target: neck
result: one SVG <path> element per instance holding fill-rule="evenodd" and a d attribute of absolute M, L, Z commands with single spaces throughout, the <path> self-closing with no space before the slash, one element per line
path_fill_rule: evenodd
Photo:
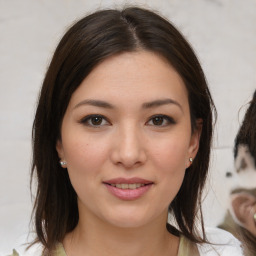
<path fill-rule="evenodd" d="M 158 220 L 139 227 L 131 227 L 120 228 L 104 222 L 94 217 L 94 219 L 90 218 L 80 218 L 78 225 L 71 233 L 67 234 L 63 242 L 67 255 L 70 256 L 76 255 L 77 256 L 83 255 L 94 256 L 98 255 L 105 256 L 139 256 L 153 256 L 157 255 L 168 256 L 175 256 L 178 254 L 179 238 L 176 237 L 168 232 L 166 228 L 166 216 L 160 216 Z"/>

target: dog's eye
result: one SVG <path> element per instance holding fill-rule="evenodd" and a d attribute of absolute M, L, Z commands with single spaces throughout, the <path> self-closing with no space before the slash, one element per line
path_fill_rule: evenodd
<path fill-rule="evenodd" d="M 226 177 L 229 177 L 227 178 L 232 177 L 232 173 L 230 172 L 226 172 Z"/>

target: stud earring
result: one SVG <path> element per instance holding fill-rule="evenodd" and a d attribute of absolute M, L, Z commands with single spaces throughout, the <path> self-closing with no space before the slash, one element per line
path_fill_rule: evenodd
<path fill-rule="evenodd" d="M 190 167 L 191 166 L 193 162 L 193 158 L 191 156 L 189 159 L 189 166 L 187 167 Z"/>
<path fill-rule="evenodd" d="M 59 162 L 62 168 L 63 167 L 68 163 L 65 161 L 60 160 Z"/>

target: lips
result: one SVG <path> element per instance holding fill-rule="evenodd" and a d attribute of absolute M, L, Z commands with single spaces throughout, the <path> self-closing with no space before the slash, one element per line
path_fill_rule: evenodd
<path fill-rule="evenodd" d="M 133 200 L 137 199 L 141 197 L 152 187 L 153 183 L 152 181 L 147 180 L 135 177 L 135 178 L 126 179 L 124 178 L 118 178 L 105 181 L 103 183 L 107 188 L 110 193 L 116 197 L 122 200 Z"/>
<path fill-rule="evenodd" d="M 132 178 L 128 178 L 130 179 L 124 178 L 117 178 L 104 181 L 103 183 L 112 184 L 141 184 L 148 185 L 146 184 L 151 184 L 154 182 L 145 179 L 134 177 Z"/>
<path fill-rule="evenodd" d="M 135 189 L 139 188 L 143 186 L 145 186 L 145 184 L 137 183 L 128 184 L 126 183 L 122 183 L 120 184 L 110 184 L 111 186 L 116 187 L 120 189 Z"/>

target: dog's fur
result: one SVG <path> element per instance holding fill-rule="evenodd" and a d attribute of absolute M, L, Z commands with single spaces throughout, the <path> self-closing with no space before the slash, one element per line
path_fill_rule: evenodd
<path fill-rule="evenodd" d="M 256 198 L 256 91 L 255 91 L 251 102 L 247 110 L 242 124 L 239 130 L 235 140 L 234 151 L 234 162 L 235 170 L 234 175 L 225 175 L 229 178 L 237 179 L 236 180 L 237 187 L 231 191 L 231 194 L 243 192 L 248 193 Z M 254 236 L 240 225 L 240 223 L 232 216 L 234 212 L 231 203 L 227 212 L 223 222 L 217 227 L 219 227 L 226 230 L 230 232 L 235 236 L 242 241 L 245 249 L 245 256 L 251 256 L 256 255 L 256 237 Z"/>

